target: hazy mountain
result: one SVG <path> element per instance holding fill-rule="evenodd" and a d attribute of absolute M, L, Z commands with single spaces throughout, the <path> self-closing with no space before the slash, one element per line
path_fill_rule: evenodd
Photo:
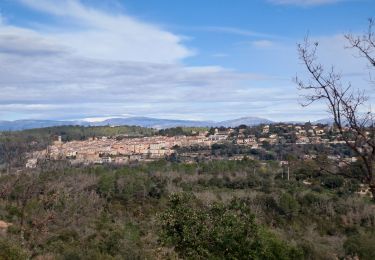
<path fill-rule="evenodd" d="M 231 120 L 228 120 L 216 123 L 217 126 L 231 127 L 235 127 L 240 125 L 244 125 L 251 126 L 263 124 L 270 124 L 274 122 L 272 121 L 264 118 L 254 117 L 244 117 L 240 118 Z"/>
<path fill-rule="evenodd" d="M 320 119 L 313 122 L 311 123 L 316 124 L 322 124 L 333 125 L 334 122 L 333 119 L 327 118 L 323 118 L 325 119 Z"/>
<path fill-rule="evenodd" d="M 332 126 L 334 123 L 334 119 L 328 118 L 324 118 L 326 119 L 322 119 L 314 121 L 313 123 L 316 124 L 320 123 L 321 124 L 326 124 Z M 348 121 L 344 119 L 342 119 L 342 123 L 344 126 L 348 124 Z M 371 122 L 369 121 L 364 125 L 369 126 L 371 126 Z M 357 119 L 359 124 L 360 123 L 364 121 L 361 121 L 361 119 Z"/>
<path fill-rule="evenodd" d="M 263 118 L 255 117 L 244 117 L 236 119 L 223 121 L 219 122 L 209 121 L 178 120 L 168 119 L 162 119 L 146 117 L 130 117 L 128 118 L 112 118 L 98 122 L 76 121 L 67 121 L 45 120 L 27 120 L 5 121 L 0 121 L 0 131 L 12 131 L 57 126 L 70 125 L 93 126 L 104 126 L 108 125 L 112 126 L 133 125 L 144 127 L 161 129 L 162 128 L 168 128 L 180 126 L 183 127 L 217 127 L 221 126 L 228 127 L 235 127 L 241 125 L 245 125 L 252 126 L 262 124 L 271 124 L 276 122 Z M 322 120 L 315 121 L 317 122 L 327 122 Z"/>
<path fill-rule="evenodd" d="M 180 126 L 183 127 L 203 127 L 212 126 L 215 122 L 205 121 L 180 120 L 165 119 L 161 119 L 145 117 L 132 117 L 128 118 L 115 118 L 109 119 L 99 122 L 93 123 L 93 125 L 101 125 L 99 126 L 108 125 L 116 126 L 123 125 L 133 125 L 152 128 L 167 128 Z"/>
<path fill-rule="evenodd" d="M 70 125 L 93 126 L 104 126 L 108 125 L 113 126 L 130 125 L 134 125 L 144 127 L 161 129 L 159 128 L 168 128 L 180 126 L 183 127 L 207 127 L 214 126 L 216 122 L 208 121 L 177 120 L 166 119 L 162 119 L 143 117 L 131 117 L 129 118 L 113 118 L 98 122 L 76 121 L 68 121 L 46 120 L 27 120 L 5 121 L 0 121 L 0 131 L 13 131 L 56 126 Z"/>
<path fill-rule="evenodd" d="M 13 131 L 29 129 L 38 128 L 42 128 L 55 126 L 72 125 L 88 125 L 83 122 L 77 121 L 65 121 L 43 120 L 17 120 L 15 121 L 0 121 L 0 131 Z"/>

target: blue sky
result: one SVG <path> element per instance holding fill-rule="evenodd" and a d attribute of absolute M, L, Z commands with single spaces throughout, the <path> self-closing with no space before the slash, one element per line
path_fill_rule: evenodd
<path fill-rule="evenodd" d="M 246 0 L 228 1 L 223 0 L 189 1 L 160 0 L 156 1 L 140 0 L 125 1 L 115 0 L 104 1 L 94 0 L 0 0 L 0 120 L 32 119 L 69 119 L 100 118 L 123 116 L 148 116 L 164 118 L 207 120 L 221 120 L 245 116 L 258 116 L 276 120 L 312 120 L 327 117 L 323 103 L 306 108 L 300 106 L 299 94 L 292 79 L 295 75 L 306 76 L 297 56 L 296 45 L 308 33 L 312 39 L 320 42 L 321 61 L 328 66 L 334 64 L 347 80 L 362 87 L 369 78 L 365 62 L 356 58 L 354 53 L 344 48 L 343 34 L 350 32 L 357 34 L 366 30 L 367 18 L 374 16 L 375 0 Z"/>

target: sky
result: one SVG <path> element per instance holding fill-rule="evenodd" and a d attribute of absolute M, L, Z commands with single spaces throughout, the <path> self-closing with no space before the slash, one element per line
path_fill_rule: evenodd
<path fill-rule="evenodd" d="M 68 120 L 97 120 L 113 117 L 142 116 L 173 119 L 212 120 L 217 121 L 248 116 L 257 116 L 279 121 L 315 120 L 327 117 L 325 104 L 316 104 L 306 108 L 301 106 L 301 95 L 292 79 L 297 75 L 302 78 L 307 77 L 304 67 L 298 59 L 297 46 L 307 34 L 314 41 L 319 41 L 319 59 L 327 67 L 334 65 L 336 70 L 342 73 L 344 80 L 367 90 L 373 101 L 373 88 L 368 88 L 369 72 L 367 64 L 352 50 L 347 49 L 343 35 L 347 33 L 360 34 L 367 30 L 367 18 L 374 17 L 375 1 L 371 0 L 193 0 L 186 1 L 164 0 L 0 0 L 0 120 L 39 119 Z"/>

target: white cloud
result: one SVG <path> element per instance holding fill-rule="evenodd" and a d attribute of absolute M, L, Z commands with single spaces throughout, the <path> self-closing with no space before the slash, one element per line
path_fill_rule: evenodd
<path fill-rule="evenodd" d="M 168 118 L 193 118 L 218 120 L 251 115 L 279 119 L 311 114 L 310 111 L 300 109 L 294 84 L 290 80 L 297 68 L 293 60 L 296 55 L 295 43 L 291 43 L 284 49 L 275 41 L 277 48 L 267 48 L 264 52 L 255 50 L 262 55 L 270 55 L 268 62 L 275 70 L 290 66 L 289 72 L 282 75 L 286 81 L 247 73 L 241 73 L 218 66 L 209 66 L 195 67 L 183 65 L 181 61 L 193 53 L 184 45 L 181 37 L 151 24 L 140 21 L 124 14 L 110 15 L 98 10 L 91 9 L 75 1 L 19 0 L 28 6 L 51 16 L 53 21 L 48 27 L 31 25 L 27 28 L 12 25 L 5 21 L 0 26 L 0 119 L 38 118 L 67 119 L 106 117 L 117 115 L 138 115 Z M 324 38 L 322 46 L 328 45 L 327 56 L 334 58 L 342 53 L 335 53 L 339 39 Z M 250 32 L 225 27 L 217 30 L 224 32 L 256 36 Z M 254 43 L 257 47 L 268 47 L 275 43 L 261 40 Z M 340 57 L 340 63 L 351 68 L 351 62 Z M 266 64 L 268 57 L 261 57 Z"/>
<path fill-rule="evenodd" d="M 124 14 L 110 14 L 83 6 L 79 1 L 73 0 L 62 0 L 58 1 L 44 0 L 20 0 L 23 4 L 40 12 L 43 12 L 57 19 L 62 25 L 52 25 L 48 27 L 44 26 L 37 29 L 46 40 L 57 43 L 66 47 L 76 54 L 84 57 L 111 60 L 126 60 L 162 63 L 175 63 L 193 54 L 193 52 L 182 44 L 182 37 L 169 32 L 149 23 L 145 23 Z M 69 23 L 69 29 L 64 28 L 64 24 Z M 41 28 L 44 32 L 40 32 Z"/>
<path fill-rule="evenodd" d="M 58 118 L 62 119 L 77 118 L 88 118 L 99 116 L 126 114 L 143 115 L 156 115 L 162 117 L 173 111 L 182 115 L 186 113 L 186 107 L 197 106 L 191 110 L 193 116 L 198 113 L 204 114 L 202 108 L 208 104 L 213 105 L 217 102 L 238 102 L 245 96 L 235 91 L 245 88 L 243 81 L 253 79 L 258 80 L 259 78 L 250 74 L 239 73 L 216 66 L 190 67 L 177 64 L 168 64 L 121 60 L 90 58 L 77 54 L 68 47 L 59 43 L 52 38 L 31 30 L 4 25 L 0 29 L 0 118 L 8 120 L 10 116 L 20 118 Z"/>
<path fill-rule="evenodd" d="M 272 89 L 256 88 L 256 82 L 267 81 L 266 77 L 232 71 L 216 66 L 190 67 L 174 64 L 170 65 L 140 62 L 102 60 L 83 58 L 64 51 L 54 53 L 36 51 L 34 55 L 21 55 L 15 52 L 0 52 L 0 118 L 9 120 L 9 115 L 21 118 L 39 118 L 70 119 L 100 117 L 106 117 L 114 115 L 141 115 L 172 118 L 189 118 L 222 119 L 234 116 L 265 113 L 265 107 L 277 107 L 276 104 L 296 100 L 295 96 L 286 95 L 283 88 Z M 39 41 L 31 41 L 29 49 L 38 50 L 44 45 Z M 18 46 L 24 42 L 23 35 L 19 35 L 20 43 L 14 38 L 11 44 Z"/>
<path fill-rule="evenodd" d="M 274 43 L 272 41 L 266 40 L 257 40 L 259 41 L 255 41 L 251 42 L 252 45 L 257 48 L 269 48 L 274 46 Z"/>

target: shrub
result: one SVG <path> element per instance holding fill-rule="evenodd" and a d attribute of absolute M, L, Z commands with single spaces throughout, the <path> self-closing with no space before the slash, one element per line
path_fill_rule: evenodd
<path fill-rule="evenodd" d="M 361 260 L 362 259 L 367 260 L 375 259 L 375 236 L 374 232 L 369 234 L 360 234 L 349 237 L 345 242 L 344 245 L 345 252 L 349 255 L 354 256 L 359 256 Z"/>
<path fill-rule="evenodd" d="M 2 239 L 0 239 L 0 260 L 17 260 L 28 259 L 27 255 L 23 249 L 19 247 L 20 246 L 14 244 L 9 241 Z"/>
<path fill-rule="evenodd" d="M 288 193 L 283 193 L 280 198 L 279 206 L 282 214 L 289 216 L 293 216 L 297 215 L 299 210 L 300 206 L 297 200 L 292 196 Z"/>
<path fill-rule="evenodd" d="M 339 188 L 343 186 L 344 182 L 344 178 L 340 176 L 328 175 L 323 178 L 323 185 L 328 188 L 333 189 Z"/>
<path fill-rule="evenodd" d="M 234 200 L 228 205 L 220 204 L 216 204 L 212 206 L 203 206 L 193 195 L 181 194 L 179 195 L 171 195 L 169 203 L 169 207 L 161 216 L 161 240 L 163 244 L 173 246 L 180 257 L 191 259 L 295 259 L 299 259 L 303 256 L 300 251 L 284 242 L 255 222 L 255 218 L 246 204 L 239 200 Z"/>

